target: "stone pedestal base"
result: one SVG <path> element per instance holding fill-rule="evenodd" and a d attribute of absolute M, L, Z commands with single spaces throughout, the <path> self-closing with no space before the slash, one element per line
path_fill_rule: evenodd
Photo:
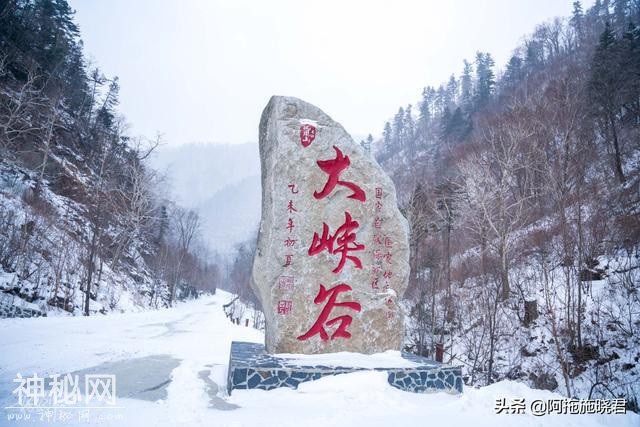
<path fill-rule="evenodd" d="M 388 383 L 401 390 L 419 393 L 426 393 L 443 391 L 453 394 L 463 393 L 463 385 L 460 367 L 446 365 L 421 357 L 406 353 L 402 353 L 403 358 L 417 365 L 412 367 L 387 367 L 383 366 L 372 368 L 341 366 L 308 365 L 266 354 L 264 345 L 260 344 L 244 342 L 232 342 L 227 384 L 227 388 L 229 395 L 235 389 L 256 389 L 269 390 L 281 387 L 297 388 L 300 383 L 307 381 L 315 380 L 328 375 L 335 375 L 370 369 L 388 372 Z"/>

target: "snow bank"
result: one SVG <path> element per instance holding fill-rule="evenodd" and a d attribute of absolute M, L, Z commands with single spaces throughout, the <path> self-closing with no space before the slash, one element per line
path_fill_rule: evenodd
<path fill-rule="evenodd" d="M 366 368 L 370 369 L 383 367 L 386 368 L 408 368 L 420 366 L 419 364 L 403 358 L 400 352 L 390 350 L 385 352 L 368 355 L 349 352 L 342 352 L 310 355 L 298 354 L 292 354 L 282 353 L 274 356 L 285 359 L 289 362 L 300 366 L 317 365 L 330 366 L 335 367 L 344 366 Z"/>
<path fill-rule="evenodd" d="M 9 427 L 22 425 L 107 426 L 223 426 L 364 426 L 415 425 L 492 427 L 517 425 L 521 427 L 533 426 L 582 427 L 609 426 L 623 427 L 640 425 L 640 418 L 637 414 L 615 415 L 550 415 L 535 417 L 528 411 L 523 415 L 494 414 L 495 400 L 501 398 L 524 398 L 527 404 L 536 399 L 562 399 L 560 395 L 545 391 L 533 390 L 520 383 L 505 381 L 479 389 L 467 387 L 462 395 L 406 393 L 390 386 L 384 372 L 366 371 L 329 377 L 302 384 L 298 390 L 279 389 L 266 392 L 258 390 L 236 390 L 231 397 L 224 391 L 231 340 L 261 342 L 264 338 L 260 331 L 232 323 L 224 316 L 222 305 L 232 299 L 230 294 L 220 291 L 217 295 L 181 304 L 172 309 L 91 317 L 67 317 L 0 320 L 0 425 Z M 151 355 L 168 355 L 180 362 L 172 372 L 166 399 L 154 402 L 118 397 L 117 404 L 122 409 L 96 410 L 85 419 L 72 418 L 64 423 L 33 419 L 28 422 L 8 421 L 7 416 L 11 411 L 4 408 L 16 402 L 13 380 L 18 372 L 27 375 L 71 372 L 107 362 L 123 361 Z M 388 352 L 366 357 L 350 354 L 303 356 L 305 360 L 313 357 L 326 363 L 400 363 L 399 352 Z M 142 370 L 131 374 L 142 378 L 149 373 Z M 295 360 L 301 355 L 283 355 Z"/>

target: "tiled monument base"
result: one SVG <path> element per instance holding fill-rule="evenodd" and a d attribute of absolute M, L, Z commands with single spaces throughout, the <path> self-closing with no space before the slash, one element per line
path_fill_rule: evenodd
<path fill-rule="evenodd" d="M 412 367 L 387 367 L 383 366 L 372 368 L 341 366 L 307 365 L 294 361 L 269 355 L 265 353 L 264 345 L 260 344 L 244 342 L 232 342 L 231 349 L 227 389 L 230 395 L 233 389 L 256 389 L 269 390 L 281 387 L 297 388 L 300 383 L 318 379 L 324 376 L 341 374 L 369 369 L 388 372 L 388 382 L 393 386 L 402 390 L 420 393 L 443 391 L 454 394 L 462 393 L 463 385 L 461 374 L 461 368 L 442 364 L 425 358 L 402 352 L 402 358 L 414 363 Z"/>

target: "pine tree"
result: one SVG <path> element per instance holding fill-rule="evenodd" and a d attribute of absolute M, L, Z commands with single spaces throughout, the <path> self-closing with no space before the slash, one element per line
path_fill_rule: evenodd
<path fill-rule="evenodd" d="M 605 19 L 605 23 L 607 21 L 610 21 L 610 11 L 611 1 L 609 0 L 602 0 L 602 14 Z"/>
<path fill-rule="evenodd" d="M 404 131 L 403 140 L 404 144 L 410 143 L 413 139 L 415 131 L 415 122 L 412 113 L 412 105 L 408 104 L 405 110 L 404 120 L 403 125 L 403 133 Z"/>
<path fill-rule="evenodd" d="M 18 81 L 25 82 L 30 72 L 42 77 L 37 82 L 48 96 L 62 96 L 64 105 L 71 115 L 75 116 L 87 94 L 87 81 L 78 26 L 73 22 L 74 12 L 65 0 L 33 0 L 29 1 L 0 1 L 0 51 L 10 76 Z"/>
<path fill-rule="evenodd" d="M 393 140 L 393 133 L 390 122 L 386 120 L 383 132 L 383 144 L 385 148 L 385 149 L 391 145 Z"/>
<path fill-rule="evenodd" d="M 466 136 L 468 132 L 468 125 L 463 114 L 462 110 L 458 106 L 454 111 L 452 115 L 450 124 L 449 126 L 451 135 L 458 141 L 462 141 Z"/>
<path fill-rule="evenodd" d="M 169 225 L 169 218 L 167 210 L 166 205 L 162 204 L 160 207 L 158 222 L 158 231 L 156 237 L 156 244 L 159 246 L 164 243 L 168 229 Z"/>
<path fill-rule="evenodd" d="M 443 140 L 447 142 L 450 132 L 451 112 L 446 106 L 440 118 L 440 135 Z"/>
<path fill-rule="evenodd" d="M 593 5 L 589 10 L 588 8 L 587 14 L 592 21 L 595 22 L 600 22 L 603 8 L 601 0 L 596 0 Z"/>
<path fill-rule="evenodd" d="M 597 49 L 600 54 L 605 54 L 610 51 L 612 46 L 615 44 L 616 38 L 609 21 L 605 22 L 605 28 L 603 32 L 600 37 L 599 42 Z"/>
<path fill-rule="evenodd" d="M 395 145 L 397 147 L 401 147 L 403 143 L 404 129 L 404 123 L 405 117 L 404 108 L 400 107 L 397 113 L 394 118 L 392 128 L 393 134 L 392 141 L 392 145 Z"/>
<path fill-rule="evenodd" d="M 373 138 L 371 134 L 368 134 L 367 138 L 362 140 L 361 140 L 360 144 L 363 148 L 367 154 L 371 153 L 371 149 L 373 142 Z"/>
<path fill-rule="evenodd" d="M 432 100 L 431 98 L 433 89 L 430 87 L 425 87 L 422 92 L 422 99 L 419 106 L 419 110 L 418 127 L 421 129 L 425 129 L 430 120 L 431 116 L 431 109 L 430 107 Z"/>
<path fill-rule="evenodd" d="M 530 40 L 526 42 L 525 49 L 525 54 L 524 63 L 528 74 L 541 68 L 544 62 L 543 51 L 542 44 L 538 41 L 534 40 Z"/>
<path fill-rule="evenodd" d="M 575 47 L 578 48 L 581 44 L 584 37 L 584 23 L 583 25 L 584 17 L 583 10 L 580 1 L 575 1 L 573 4 L 573 8 L 572 17 L 570 21 L 572 27 L 575 35 Z"/>
<path fill-rule="evenodd" d="M 508 63 L 504 74 L 501 80 L 502 87 L 508 90 L 514 88 L 519 84 L 523 77 L 523 60 L 517 55 L 513 55 L 510 59 Z"/>
<path fill-rule="evenodd" d="M 622 32 L 625 28 L 627 24 L 627 19 L 629 8 L 629 0 L 614 0 L 614 8 L 613 17 L 615 21 L 615 28 Z"/>
<path fill-rule="evenodd" d="M 118 77 L 116 77 L 109 83 L 109 88 L 101 107 L 97 110 L 96 122 L 106 130 L 110 130 L 113 126 L 116 112 L 116 108 L 119 103 L 119 84 Z"/>
<path fill-rule="evenodd" d="M 494 62 L 490 54 L 486 53 L 478 52 L 476 56 L 476 93 L 475 91 L 476 106 L 479 107 L 485 105 L 490 98 L 493 92 L 495 84 L 495 75 L 493 70 Z"/>
<path fill-rule="evenodd" d="M 640 27 L 636 26 L 633 22 L 629 22 L 622 36 L 618 42 L 617 53 L 618 62 L 621 85 L 620 95 L 622 107 L 621 121 L 631 125 L 640 123 Z"/>
<path fill-rule="evenodd" d="M 451 75 L 447 84 L 445 94 L 445 105 L 451 109 L 455 108 L 455 106 L 457 99 L 458 83 L 454 75 Z"/>
<path fill-rule="evenodd" d="M 469 110 L 471 106 L 473 97 L 472 67 L 472 66 L 467 60 L 463 60 L 464 66 L 462 74 L 460 80 L 460 88 L 461 92 L 460 94 L 462 106 L 467 110 Z"/>
<path fill-rule="evenodd" d="M 461 142 L 466 136 L 468 132 L 468 125 L 464 115 L 460 107 L 456 107 L 452 112 L 446 107 L 441 119 L 441 138 L 448 143 Z"/>
<path fill-rule="evenodd" d="M 617 118 L 620 107 L 620 99 L 623 82 L 618 62 L 619 58 L 616 47 L 616 38 L 609 21 L 606 21 L 604 30 L 601 35 L 592 63 L 589 85 L 589 93 L 592 103 L 593 113 L 598 117 L 602 118 L 603 126 L 608 132 L 613 149 L 614 161 L 614 169 L 616 176 L 622 184 L 626 179 L 623 171 L 620 144 L 618 132 Z"/>
<path fill-rule="evenodd" d="M 444 85 L 440 85 L 436 91 L 434 105 L 434 112 L 437 113 L 442 113 L 444 110 L 446 106 L 446 91 L 444 87 Z"/>

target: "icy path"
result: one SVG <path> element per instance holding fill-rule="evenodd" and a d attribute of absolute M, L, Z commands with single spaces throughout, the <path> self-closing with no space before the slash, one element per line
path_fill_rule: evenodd
<path fill-rule="evenodd" d="M 173 309 L 86 318 L 52 318 L 0 320 L 0 426 L 39 425 L 166 426 L 324 426 L 429 425 L 520 426 L 639 426 L 640 417 L 634 414 L 602 416 L 572 416 L 494 415 L 495 398 L 523 397 L 527 400 L 560 398 L 552 393 L 534 390 L 518 383 L 504 382 L 478 390 L 467 388 L 462 396 L 410 394 L 389 387 L 384 373 L 364 372 L 338 376 L 304 384 L 297 391 L 286 389 L 268 391 L 237 391 L 229 398 L 224 391 L 230 342 L 236 340 L 262 342 L 263 334 L 253 329 L 231 324 L 223 315 L 221 306 L 230 299 L 229 294 L 220 291 L 218 295 L 183 304 Z M 92 411 L 90 421 L 73 419 L 64 422 L 40 421 L 34 417 L 29 421 L 8 420 L 9 410 L 3 409 L 16 403 L 13 380 L 19 371 L 23 376 L 74 373 L 116 373 L 118 396 L 117 405 L 123 409 Z"/>

